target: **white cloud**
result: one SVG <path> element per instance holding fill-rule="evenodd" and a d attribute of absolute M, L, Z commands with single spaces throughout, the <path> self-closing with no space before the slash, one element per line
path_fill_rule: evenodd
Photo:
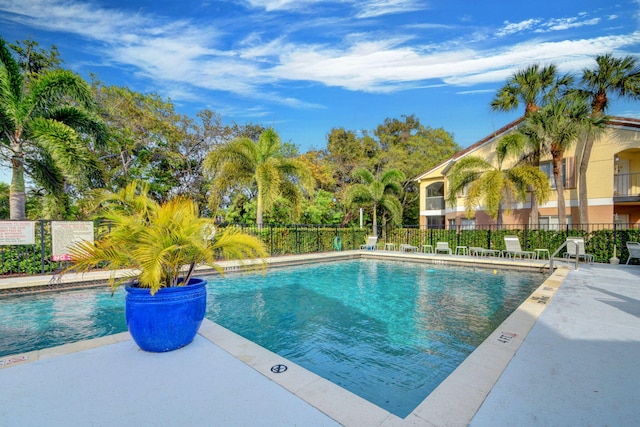
<path fill-rule="evenodd" d="M 307 10 L 312 6 L 320 4 L 339 3 L 351 4 L 357 11 L 355 15 L 358 18 L 369 18 L 392 14 L 411 12 L 423 9 L 425 4 L 420 4 L 418 0 L 335 0 L 331 1 L 323 0 L 246 0 L 251 7 L 263 9 L 268 12 L 284 10 L 288 11 L 295 10 Z"/>
<path fill-rule="evenodd" d="M 589 65 L 596 54 L 618 50 L 640 43 L 640 31 L 629 35 L 600 37 L 591 39 L 550 42 L 531 41 L 500 49 L 476 50 L 464 47 L 443 52 L 423 53 L 414 47 L 404 46 L 393 40 L 357 43 L 344 50 L 314 46 L 283 46 L 282 50 L 287 52 L 280 57 L 280 63 L 270 71 L 275 78 L 285 80 L 302 80 L 319 82 L 328 86 L 339 86 L 350 90 L 374 92 L 388 92 L 416 86 L 427 80 L 438 79 L 452 85 L 461 86 L 504 81 L 516 69 L 524 64 L 555 62 L 563 72 L 578 71 Z"/>
<path fill-rule="evenodd" d="M 356 18 L 369 18 L 392 14 L 411 12 L 424 9 L 424 5 L 419 4 L 416 0 L 370 0 L 366 1 L 356 2 L 361 11 L 356 14 Z"/>
<path fill-rule="evenodd" d="M 534 18 L 516 23 L 511 23 L 508 21 L 504 21 L 504 26 L 496 31 L 496 36 L 503 36 L 512 34 L 524 31 L 530 29 L 540 22 L 540 19 L 532 19 Z"/>
<path fill-rule="evenodd" d="M 413 34 L 380 36 L 381 32 L 348 34 L 331 43 L 302 43 L 280 32 L 270 38 L 258 33 L 249 33 L 229 47 L 224 46 L 215 22 L 205 26 L 182 20 L 175 21 L 151 15 L 128 14 L 111 9 L 102 9 L 93 4 L 56 0 L 0 0 L 0 9 L 11 15 L 10 19 L 50 31 L 74 33 L 88 39 L 97 40 L 102 48 L 101 55 L 112 64 L 125 65 L 171 94 L 174 99 L 193 99 L 205 90 L 230 92 L 254 100 L 286 105 L 296 108 L 318 108 L 322 107 L 277 92 L 277 85 L 284 82 L 299 81 L 366 92 L 391 92 L 405 89 L 445 84 L 458 86 L 502 82 L 518 68 L 531 63 L 555 63 L 564 71 L 578 71 L 591 64 L 593 56 L 600 53 L 634 49 L 640 42 L 640 32 L 575 40 L 556 41 L 533 40 L 509 46 L 497 46 L 490 40 L 479 41 L 468 33 L 463 44 L 450 39 L 441 43 L 417 44 Z M 564 26 L 594 25 L 595 20 L 556 19 L 543 22 L 535 17 L 518 23 L 505 22 L 499 32 L 504 35 L 544 28 L 549 31 Z M 394 0 L 373 0 L 364 3 L 381 12 L 390 13 L 394 8 L 406 10 L 417 5 L 414 1 Z M 252 0 L 252 4 L 266 8 L 285 7 L 289 0 Z M 295 0 L 308 5 L 317 0 Z M 479 93 L 470 89 L 460 94 Z"/>
<path fill-rule="evenodd" d="M 496 92 L 495 89 L 486 89 L 482 90 L 478 90 L 462 91 L 456 92 L 456 94 L 461 95 L 470 95 L 479 94 L 490 93 L 494 93 Z"/>
<path fill-rule="evenodd" d="M 541 26 L 542 28 L 537 29 L 536 32 L 558 31 L 562 30 L 566 30 L 572 28 L 595 25 L 599 23 L 601 19 L 599 18 L 595 18 L 587 20 L 582 21 L 578 21 L 578 18 L 573 17 L 569 18 L 553 19 L 545 23 Z"/>
<path fill-rule="evenodd" d="M 260 8 L 265 10 L 269 12 L 273 11 L 282 10 L 287 10 L 304 8 L 310 5 L 327 1 L 325 0 L 248 0 L 248 2 L 252 7 L 256 8 Z"/>
<path fill-rule="evenodd" d="M 518 44 L 504 49 L 498 52 L 478 52 L 476 58 L 458 64 L 457 73 L 444 78 L 445 82 L 456 85 L 469 85 L 502 81 L 515 70 L 529 64 L 537 63 L 544 64 L 554 62 L 562 72 L 577 72 L 586 67 L 593 65 L 593 58 L 599 53 L 622 50 L 626 47 L 640 43 L 640 31 L 628 35 L 620 36 L 607 36 L 588 39 L 538 43 L 534 41 Z"/>

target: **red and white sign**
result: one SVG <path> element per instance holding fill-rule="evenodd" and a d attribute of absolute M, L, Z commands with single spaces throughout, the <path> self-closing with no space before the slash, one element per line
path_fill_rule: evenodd
<path fill-rule="evenodd" d="M 94 226 L 92 221 L 54 221 L 51 223 L 52 243 L 52 261 L 58 261 L 69 260 L 71 259 L 68 248 L 81 241 L 94 241 Z"/>
<path fill-rule="evenodd" d="M 35 221 L 0 221 L 0 245 L 35 245 Z"/>

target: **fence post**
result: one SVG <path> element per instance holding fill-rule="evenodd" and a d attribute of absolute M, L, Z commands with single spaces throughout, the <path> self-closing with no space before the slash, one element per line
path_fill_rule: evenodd
<path fill-rule="evenodd" d="M 44 220 L 40 220 L 40 230 L 41 252 L 41 274 L 45 274 L 45 249 L 44 228 Z"/>
<path fill-rule="evenodd" d="M 614 247 L 616 247 L 618 239 L 617 225 L 614 221 Z M 608 258 L 612 258 L 611 251 L 609 251 L 609 255 L 611 255 L 610 257 Z M 619 253 L 621 253 L 622 247 L 620 251 Z M 606 258 L 605 261 L 606 263 Z"/>
<path fill-rule="evenodd" d="M 492 249 L 491 242 L 491 226 L 490 224 L 488 228 L 487 239 L 487 249 Z"/>
<path fill-rule="evenodd" d="M 273 232 L 273 224 L 269 224 L 270 232 L 270 256 L 274 256 L 274 251 Z"/>

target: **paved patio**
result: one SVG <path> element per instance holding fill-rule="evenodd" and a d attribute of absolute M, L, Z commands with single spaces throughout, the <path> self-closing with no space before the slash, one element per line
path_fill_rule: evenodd
<path fill-rule="evenodd" d="M 446 405 L 423 405 L 403 420 L 206 320 L 198 337 L 189 347 L 169 353 L 151 354 L 139 351 L 126 333 L 25 355 L 26 360 L 1 360 L 0 373 L 0 426 L 58 426 L 81 425 L 106 426 L 209 426 L 213 425 L 236 426 L 400 426 L 455 426 L 467 424 L 455 411 L 469 402 L 467 397 L 443 394 Z M 640 372 L 637 361 L 640 350 L 640 266 L 580 265 L 579 271 L 570 271 L 517 350 L 505 369 L 496 374 L 497 381 L 487 394 L 470 390 L 481 405 L 471 420 L 471 426 L 619 426 L 636 425 L 640 419 Z M 473 376 L 483 374 L 467 367 L 453 373 L 451 381 L 463 382 L 468 379 L 468 389 L 474 388 Z M 493 352 L 484 357 L 482 364 L 490 366 L 498 361 Z M 285 373 L 273 373 L 270 368 L 280 363 L 289 367 Z M 482 351 L 469 357 L 477 361 Z"/>
<path fill-rule="evenodd" d="M 543 313 L 473 419 L 471 426 L 631 426 L 640 424 L 640 266 L 581 265 L 578 271 L 571 271 L 549 305 Z"/>

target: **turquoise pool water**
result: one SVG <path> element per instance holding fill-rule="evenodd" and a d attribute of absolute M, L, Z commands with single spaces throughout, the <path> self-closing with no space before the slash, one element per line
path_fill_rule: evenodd
<path fill-rule="evenodd" d="M 210 277 L 208 318 L 401 417 L 405 417 L 445 378 L 514 310 L 543 282 L 543 275 L 535 273 L 520 273 L 494 274 L 494 270 L 433 266 L 389 261 L 360 260 L 347 262 L 316 264 L 303 267 L 271 271 L 266 275 L 237 275 L 224 278 Z"/>
<path fill-rule="evenodd" d="M 494 270 L 437 266 L 388 261 L 358 260 L 270 270 L 265 274 L 230 274 L 223 278 L 210 275 L 207 318 L 287 358 L 401 417 L 405 417 L 487 337 L 545 278 L 540 274 L 516 273 L 494 274 Z M 118 291 L 114 296 L 106 289 L 83 290 L 0 299 L 0 356 L 19 353 L 125 331 L 124 312 L 124 291 Z"/>

